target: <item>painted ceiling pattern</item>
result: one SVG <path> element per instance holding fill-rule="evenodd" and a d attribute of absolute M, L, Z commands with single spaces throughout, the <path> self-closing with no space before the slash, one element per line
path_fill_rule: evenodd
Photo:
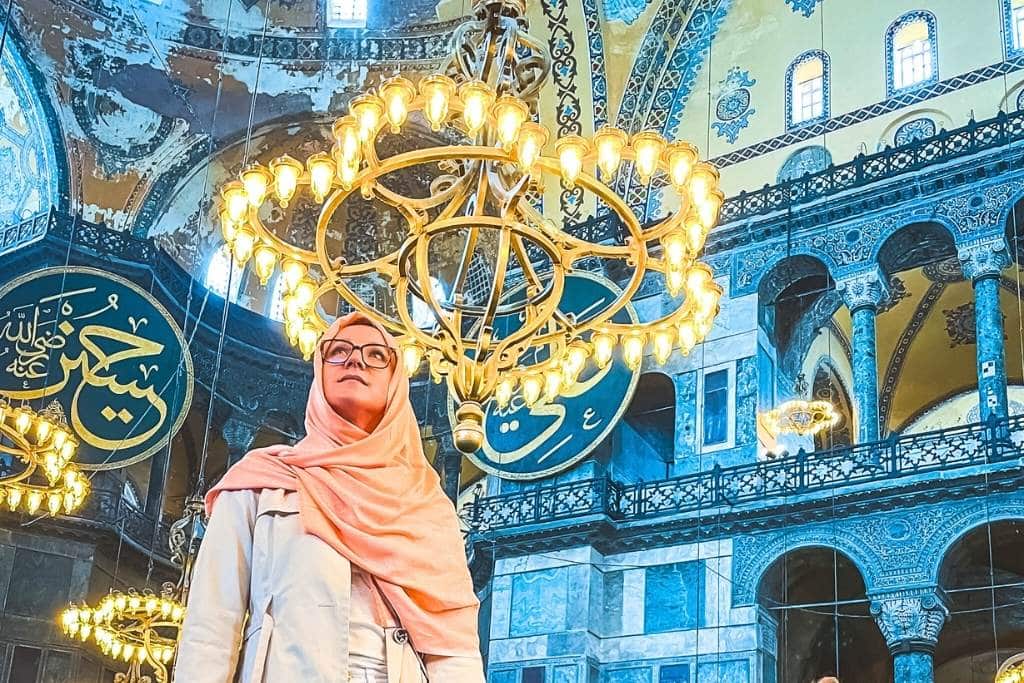
<path fill-rule="evenodd" d="M 0 225 L 14 223 L 46 210 L 56 202 L 56 169 L 49 141 L 49 130 L 40 104 L 34 94 L 34 86 L 28 82 L 26 72 L 13 51 L 5 51 L 0 60 L 0 179 Z"/>

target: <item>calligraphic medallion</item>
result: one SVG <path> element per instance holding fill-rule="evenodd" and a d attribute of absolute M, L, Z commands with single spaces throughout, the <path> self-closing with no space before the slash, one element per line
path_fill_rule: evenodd
<path fill-rule="evenodd" d="M 521 394 L 514 395 L 505 408 L 500 408 L 493 397 L 485 404 L 484 439 L 481 449 L 466 456 L 483 470 L 505 479 L 528 480 L 549 476 L 569 468 L 591 453 L 606 438 L 622 416 L 631 399 L 639 377 L 639 370 L 632 372 L 620 358 L 601 368 L 590 362 L 571 390 L 549 402 L 542 402 L 528 408 Z M 620 291 L 610 280 L 585 272 L 577 272 L 566 275 L 564 291 L 558 307 L 561 313 L 583 320 L 610 305 L 620 297 Z M 637 317 L 632 305 L 627 305 L 611 319 L 617 323 L 637 323 Z M 517 317 L 496 318 L 495 327 L 499 334 L 520 322 Z M 452 425 L 456 425 L 454 402 L 449 401 L 449 418 Z M 538 352 L 537 358 L 526 359 L 531 363 L 544 360 Z"/>
<path fill-rule="evenodd" d="M 153 296 L 130 281 L 107 272 L 87 267 L 52 267 L 26 274 L 0 287 L 0 392 L 15 401 L 59 402 L 79 442 L 78 461 L 82 469 L 115 469 L 143 460 L 165 445 L 181 426 L 191 404 L 193 388 L 193 365 L 187 344 L 177 323 Z"/>

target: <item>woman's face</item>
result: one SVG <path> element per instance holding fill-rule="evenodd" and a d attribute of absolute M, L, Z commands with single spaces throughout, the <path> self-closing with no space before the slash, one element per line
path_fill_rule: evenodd
<path fill-rule="evenodd" d="M 323 389 L 327 402 L 336 413 L 367 432 L 372 432 L 382 419 L 387 403 L 388 390 L 395 367 L 396 354 L 388 345 L 380 331 L 370 325 L 354 324 L 343 328 L 334 339 L 326 339 L 321 342 L 321 351 L 323 359 L 322 375 Z"/>

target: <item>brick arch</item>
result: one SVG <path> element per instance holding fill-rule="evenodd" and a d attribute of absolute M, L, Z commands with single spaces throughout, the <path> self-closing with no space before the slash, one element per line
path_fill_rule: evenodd
<path fill-rule="evenodd" d="M 934 532 L 930 538 L 926 539 L 921 551 L 922 561 L 932 582 L 937 583 L 944 559 L 951 547 L 971 532 L 989 523 L 1005 521 L 1017 521 L 1024 522 L 1024 500 L 1014 500 L 1008 498 L 1001 500 L 986 500 L 975 506 L 954 513 L 946 517 L 944 524 Z"/>

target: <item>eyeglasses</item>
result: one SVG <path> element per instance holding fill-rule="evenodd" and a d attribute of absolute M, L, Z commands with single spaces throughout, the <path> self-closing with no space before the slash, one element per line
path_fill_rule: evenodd
<path fill-rule="evenodd" d="M 347 340 L 335 338 L 323 340 L 320 348 L 323 362 L 332 365 L 341 365 L 348 362 L 353 353 L 359 352 L 363 363 L 368 367 L 378 369 L 384 369 L 389 367 L 395 355 L 395 351 L 387 345 L 374 343 L 359 345 L 353 344 Z"/>

